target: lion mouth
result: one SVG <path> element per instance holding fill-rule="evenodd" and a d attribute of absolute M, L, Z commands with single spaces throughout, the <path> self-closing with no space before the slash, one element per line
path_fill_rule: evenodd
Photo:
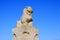
<path fill-rule="evenodd" d="M 29 13 L 33 13 L 33 11 L 28 11 Z"/>
<path fill-rule="evenodd" d="M 27 9 L 28 12 L 32 14 L 34 12 L 32 11 L 28 11 Z"/>

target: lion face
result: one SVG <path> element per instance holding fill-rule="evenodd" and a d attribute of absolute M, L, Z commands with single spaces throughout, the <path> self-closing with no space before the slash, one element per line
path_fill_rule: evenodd
<path fill-rule="evenodd" d="M 31 15 L 33 12 L 31 7 L 30 6 L 26 6 L 28 7 L 25 7 L 26 13 L 29 15 Z"/>

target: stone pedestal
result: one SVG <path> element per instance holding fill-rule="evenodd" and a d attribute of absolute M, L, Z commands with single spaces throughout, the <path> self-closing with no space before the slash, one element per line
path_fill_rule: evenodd
<path fill-rule="evenodd" d="M 29 6 L 28 6 L 24 8 L 22 17 L 21 18 L 18 22 L 17 20 L 17 26 L 16 24 L 17 27 L 12 29 L 13 35 L 13 39 L 11 40 L 38 40 L 36 36 L 37 36 L 38 32 L 38 30 L 37 29 L 33 27 L 32 22 L 32 15 L 31 17 L 32 12 L 32 8 Z M 27 12 L 27 10 L 28 10 L 28 11 Z"/>

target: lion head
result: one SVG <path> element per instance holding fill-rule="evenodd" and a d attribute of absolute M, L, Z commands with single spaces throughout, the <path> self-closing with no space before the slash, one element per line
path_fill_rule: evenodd
<path fill-rule="evenodd" d="M 33 12 L 32 8 L 30 6 L 26 6 L 24 9 L 24 12 L 29 15 L 31 15 Z"/>

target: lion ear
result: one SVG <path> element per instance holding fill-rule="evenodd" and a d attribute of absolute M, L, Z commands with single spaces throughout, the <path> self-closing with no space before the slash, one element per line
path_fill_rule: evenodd
<path fill-rule="evenodd" d="M 26 6 L 25 8 L 27 9 L 29 7 Z"/>

